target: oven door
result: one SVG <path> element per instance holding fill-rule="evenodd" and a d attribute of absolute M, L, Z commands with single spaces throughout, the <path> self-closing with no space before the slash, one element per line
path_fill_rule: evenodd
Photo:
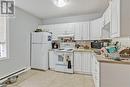
<path fill-rule="evenodd" d="M 63 52 L 56 52 L 58 53 L 57 58 L 56 66 L 55 67 L 55 71 L 64 72 L 69 73 L 73 73 L 73 53 Z M 72 61 L 71 62 L 71 65 L 67 65 L 70 64 L 69 62 L 68 64 L 68 62 L 68 61 Z"/>
<path fill-rule="evenodd" d="M 59 64 L 63 65 L 64 63 L 64 54 L 58 54 L 57 64 Z"/>
<path fill-rule="evenodd" d="M 65 64 L 64 62 L 65 60 L 64 52 L 57 52 L 57 56 L 56 61 L 55 71 L 57 71 L 64 72 L 65 70 L 66 65 Z"/>

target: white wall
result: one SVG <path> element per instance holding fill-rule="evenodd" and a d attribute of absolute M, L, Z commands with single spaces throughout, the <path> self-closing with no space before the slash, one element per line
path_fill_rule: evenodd
<path fill-rule="evenodd" d="M 102 15 L 102 13 L 99 13 L 95 14 L 83 15 L 77 16 L 63 17 L 57 18 L 43 19 L 43 24 L 52 24 L 65 23 L 79 22 L 86 21 L 88 21 L 96 19 L 101 17 Z"/>
<path fill-rule="evenodd" d="M 30 32 L 37 28 L 38 24 L 41 24 L 42 22 L 41 20 L 26 12 L 18 8 L 16 8 L 16 17 L 14 18 L 10 18 L 9 23 L 9 52 L 10 56 L 9 54 L 9 59 L 0 61 L 0 78 L 16 71 L 25 67 L 29 67 L 30 65 Z"/>

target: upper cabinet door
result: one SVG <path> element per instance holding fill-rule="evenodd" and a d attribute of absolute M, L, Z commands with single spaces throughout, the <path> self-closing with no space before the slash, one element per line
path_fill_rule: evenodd
<path fill-rule="evenodd" d="M 82 40 L 89 40 L 90 38 L 89 39 L 90 34 L 89 36 L 90 30 L 89 32 L 90 28 L 89 30 L 90 26 L 89 27 L 90 23 L 89 22 L 85 22 L 83 23 L 82 24 Z"/>
<path fill-rule="evenodd" d="M 82 52 L 82 72 L 85 74 L 91 74 L 91 56 L 89 52 Z"/>
<path fill-rule="evenodd" d="M 99 18 L 99 19 L 92 21 L 91 20 L 90 27 L 90 39 L 93 40 L 100 40 L 101 38 L 101 30 L 103 26 L 103 22 L 102 18 Z"/>
<path fill-rule="evenodd" d="M 74 72 L 79 73 L 83 72 L 82 71 L 82 53 L 80 52 L 74 52 Z"/>
<path fill-rule="evenodd" d="M 47 31 L 51 32 L 52 29 L 53 31 L 54 25 L 47 25 L 45 26 L 46 30 Z"/>
<path fill-rule="evenodd" d="M 66 30 L 68 34 L 74 34 L 74 27 L 75 23 L 67 23 L 67 28 L 64 30 Z"/>
<path fill-rule="evenodd" d="M 89 40 L 89 22 L 78 22 L 80 23 L 75 23 L 74 27 L 75 33 L 75 40 Z"/>
<path fill-rule="evenodd" d="M 62 31 L 61 33 L 62 27 L 62 25 L 60 24 L 54 24 L 54 27 L 52 33 L 54 37 L 55 38 L 52 40 L 57 40 L 58 39 L 58 35 L 61 35 Z"/>
<path fill-rule="evenodd" d="M 75 23 L 74 27 L 75 35 L 75 40 L 82 40 L 82 23 Z"/>
<path fill-rule="evenodd" d="M 52 32 L 52 38 L 53 40 L 57 40 L 59 35 L 68 34 L 74 34 L 75 36 L 75 40 L 89 40 L 89 22 L 80 22 L 78 23 L 68 23 L 60 24 L 46 25 L 41 25 L 37 28 L 40 28 L 46 31 Z"/>
<path fill-rule="evenodd" d="M 111 24 L 111 28 L 110 33 L 112 38 L 115 37 L 120 37 L 120 0 L 112 0 L 112 17 L 111 22 L 112 20 Z"/>
<path fill-rule="evenodd" d="M 49 30 L 51 27 L 51 25 L 39 25 L 38 28 L 44 30 L 45 31 L 49 31 Z"/>
<path fill-rule="evenodd" d="M 105 12 L 103 16 L 104 16 L 104 23 L 105 25 L 111 22 L 111 0 L 109 4 L 109 5 Z"/>
<path fill-rule="evenodd" d="M 61 35 L 64 34 L 74 34 L 74 24 L 72 23 L 66 23 L 62 24 L 55 24 L 55 29 L 57 30 L 57 34 Z"/>
<path fill-rule="evenodd" d="M 56 30 L 55 32 L 55 26 L 53 25 L 40 25 L 38 28 L 42 29 L 46 31 L 52 32 L 52 40 L 57 40 L 55 34 Z"/>

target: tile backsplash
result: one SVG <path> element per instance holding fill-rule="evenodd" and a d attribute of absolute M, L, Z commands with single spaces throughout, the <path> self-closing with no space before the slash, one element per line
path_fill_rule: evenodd
<path fill-rule="evenodd" d="M 91 47 L 91 41 L 87 40 L 86 41 L 82 40 L 79 40 L 81 41 L 75 41 L 77 42 L 75 43 L 80 45 L 80 47 L 87 45 L 90 49 Z"/>
<path fill-rule="evenodd" d="M 130 47 L 130 37 L 122 37 L 120 38 L 116 38 L 112 39 L 112 43 L 113 42 L 119 41 L 122 47 Z"/>

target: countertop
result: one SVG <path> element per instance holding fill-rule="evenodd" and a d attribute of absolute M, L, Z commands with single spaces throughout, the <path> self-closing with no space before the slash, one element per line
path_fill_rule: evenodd
<path fill-rule="evenodd" d="M 97 55 L 95 54 L 98 62 L 107 63 L 120 64 L 128 64 L 126 65 L 130 64 L 130 59 L 126 60 L 117 61 L 110 58 L 107 58 L 106 56 L 106 58 L 101 55 Z"/>
<path fill-rule="evenodd" d="M 108 63 L 119 64 L 127 64 L 128 65 L 129 64 L 130 66 L 130 58 L 127 60 L 125 60 L 117 61 L 107 57 L 105 57 L 101 55 L 97 55 L 94 53 L 94 49 L 74 49 L 74 52 L 89 52 L 93 53 L 96 57 L 98 62 L 104 63 Z M 54 51 L 56 49 L 51 49 L 48 51 Z"/>
<path fill-rule="evenodd" d="M 74 49 L 74 52 L 93 52 L 95 50 L 91 49 Z"/>
<path fill-rule="evenodd" d="M 72 51 L 77 52 L 93 52 L 95 50 L 91 49 L 75 49 Z M 55 51 L 59 49 L 57 49 L 49 49 L 49 51 Z"/>
<path fill-rule="evenodd" d="M 98 62 L 104 63 L 108 63 L 119 64 L 130 64 L 130 58 L 127 60 L 125 60 L 117 61 L 107 57 L 105 57 L 102 55 L 98 55 L 94 53 L 94 50 L 96 49 L 75 49 L 74 52 L 92 52 L 96 57 Z"/>

